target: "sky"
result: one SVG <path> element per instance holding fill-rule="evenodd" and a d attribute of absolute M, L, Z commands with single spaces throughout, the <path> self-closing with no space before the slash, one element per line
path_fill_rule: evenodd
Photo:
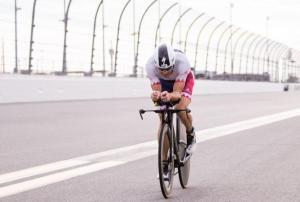
<path fill-rule="evenodd" d="M 197 57 L 197 64 L 200 69 L 204 67 L 206 58 L 209 67 L 213 68 L 215 61 L 215 53 L 217 38 L 223 29 L 218 30 L 214 36 L 211 44 L 210 57 L 205 58 L 206 43 L 210 32 L 214 26 L 224 20 L 228 26 L 231 20 L 235 27 L 240 27 L 242 31 L 254 32 L 285 44 L 292 48 L 300 50 L 300 28 L 297 21 L 300 17 L 300 2 L 295 0 L 234 0 L 230 1 L 218 0 L 203 1 L 199 0 L 179 0 L 181 6 L 174 8 L 164 19 L 161 24 L 160 37 L 161 41 L 170 41 L 173 27 L 178 15 L 190 7 L 193 8 L 182 19 L 175 31 L 174 39 L 176 47 L 183 49 L 183 41 L 188 26 L 195 17 L 204 12 L 205 16 L 194 25 L 189 36 L 187 46 L 187 55 L 193 65 L 196 61 L 196 54 L 195 47 L 198 31 L 204 21 L 212 17 L 217 17 L 207 28 L 201 37 L 199 44 L 199 53 Z M 63 22 L 64 0 L 37 0 L 36 16 L 34 34 L 33 68 L 35 72 L 61 71 L 62 66 L 62 59 L 64 27 Z M 94 14 L 100 0 L 73 0 L 70 10 L 67 44 L 67 57 L 69 70 L 79 70 L 88 71 L 90 67 L 92 33 Z M 153 0 L 135 0 L 135 5 L 131 2 L 124 13 L 121 24 L 117 66 L 119 74 L 131 74 L 134 63 L 134 54 L 137 50 L 137 34 L 138 26 L 143 12 Z M 111 0 L 105 1 L 104 17 L 105 21 L 104 45 L 102 41 L 102 10 L 100 10 L 97 22 L 94 65 L 94 69 L 102 70 L 105 63 L 105 70 L 110 71 L 114 64 L 108 49 L 116 49 L 118 19 L 122 9 L 127 0 Z M 14 67 L 14 0 L 0 0 L 0 57 L 0 72 L 3 68 L 10 73 Z M 153 53 L 155 30 L 160 14 L 176 1 L 173 0 L 160 0 L 160 8 L 156 2 L 150 9 L 142 22 L 138 58 L 138 72 L 142 74 L 144 65 L 148 57 Z M 18 5 L 21 9 L 18 13 L 18 52 L 19 70 L 28 68 L 29 47 L 31 15 L 33 0 L 18 0 Z M 219 56 L 220 63 L 224 62 L 223 55 Z M 103 44 L 106 58 L 103 61 Z M 223 51 L 225 42 L 221 47 L 221 52 Z M 233 5 L 231 10 L 229 4 Z"/>
<path fill-rule="evenodd" d="M 194 0 L 183 0 L 184 4 L 187 6 L 192 6 L 201 12 L 203 10 L 213 16 L 229 21 L 230 3 L 233 3 L 232 16 L 232 23 L 260 34 L 265 35 L 266 33 L 266 17 L 269 16 L 269 37 L 286 44 L 291 47 L 296 49 L 300 49 L 300 29 L 298 25 L 300 17 L 300 1 L 296 0 L 230 0 L 232 1 L 220 0 L 200 1 Z"/>

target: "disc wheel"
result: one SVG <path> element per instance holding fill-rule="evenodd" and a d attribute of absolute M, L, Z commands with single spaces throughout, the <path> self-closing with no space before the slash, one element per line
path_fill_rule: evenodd
<path fill-rule="evenodd" d="M 177 136 L 178 152 L 179 156 L 181 161 L 183 161 L 186 154 L 186 145 L 187 147 L 186 140 L 186 131 L 184 126 L 178 117 L 177 116 L 176 123 L 176 132 Z M 187 161 L 186 161 L 184 165 L 178 167 L 178 171 L 180 184 L 182 188 L 186 188 L 188 183 L 190 170 L 190 159 Z"/>

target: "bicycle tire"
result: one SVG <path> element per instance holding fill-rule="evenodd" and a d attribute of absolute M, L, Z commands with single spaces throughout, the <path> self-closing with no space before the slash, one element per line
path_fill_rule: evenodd
<path fill-rule="evenodd" d="M 178 153 L 181 161 L 183 160 L 185 156 L 186 144 L 186 134 L 184 125 L 182 123 L 178 117 L 176 119 L 176 132 L 177 138 L 176 136 L 178 147 Z M 184 189 L 187 187 L 189 178 L 190 168 L 190 159 L 187 161 L 186 161 L 184 165 L 178 167 L 178 174 L 181 187 Z"/>
<path fill-rule="evenodd" d="M 164 149 L 166 149 L 164 145 L 164 141 L 168 140 L 169 145 L 170 147 L 171 137 L 171 130 L 168 124 L 162 124 L 160 131 L 159 141 L 158 156 L 158 157 L 159 178 L 161 190 L 164 197 L 167 198 L 170 196 L 172 190 L 174 173 L 175 168 L 174 165 L 174 161 L 172 147 L 168 149 L 168 166 L 169 170 L 168 175 L 168 180 L 165 179 L 163 175 L 163 166 L 164 162 L 163 153 Z"/>

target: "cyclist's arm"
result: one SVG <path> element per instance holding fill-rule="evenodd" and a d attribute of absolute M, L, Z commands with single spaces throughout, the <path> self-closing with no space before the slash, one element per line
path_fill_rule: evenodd
<path fill-rule="evenodd" d="M 186 79 L 188 74 L 189 74 L 190 71 L 188 70 L 184 72 L 183 72 L 177 76 L 176 80 L 173 87 L 173 91 L 174 92 L 170 93 L 171 99 L 171 101 L 175 101 L 181 98 L 181 94 L 184 88 Z"/>
<path fill-rule="evenodd" d="M 173 88 L 173 92 L 170 93 L 171 99 L 169 100 L 174 101 L 175 101 L 181 98 L 181 94 L 184 88 L 185 82 L 180 80 L 179 80 L 175 82 Z"/>
<path fill-rule="evenodd" d="M 151 87 L 153 91 L 159 91 L 160 92 L 161 91 L 161 87 L 160 83 L 154 83 L 150 85 L 152 86 Z"/>
<path fill-rule="evenodd" d="M 151 84 L 152 91 L 151 98 L 153 102 L 157 102 L 160 98 L 161 94 L 161 87 L 160 83 L 155 83 Z"/>
<path fill-rule="evenodd" d="M 153 92 L 152 91 L 151 97 L 154 102 L 157 101 L 160 96 L 161 88 L 161 86 L 160 81 L 155 72 L 155 65 L 154 56 L 151 56 L 148 60 L 145 67 L 146 67 L 146 72 L 151 84 L 151 88 Z"/>

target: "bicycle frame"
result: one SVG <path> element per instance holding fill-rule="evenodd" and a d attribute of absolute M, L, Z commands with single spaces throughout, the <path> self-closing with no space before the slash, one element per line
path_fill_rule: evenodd
<path fill-rule="evenodd" d="M 160 114 L 162 114 L 162 116 L 161 127 L 163 124 L 167 124 L 171 130 L 171 137 L 169 137 L 172 143 L 172 145 L 170 148 L 170 152 L 175 154 L 176 156 L 175 163 L 175 167 L 177 167 L 184 166 L 185 162 L 189 160 L 191 156 L 192 155 L 185 156 L 182 162 L 180 159 L 180 157 L 178 151 L 179 140 L 181 139 L 177 138 L 178 134 L 179 136 L 177 129 L 176 132 L 174 131 L 173 120 L 173 114 L 176 113 L 184 111 L 187 113 L 189 113 L 192 111 L 188 109 L 173 109 L 173 105 L 169 103 L 167 103 L 163 106 L 165 106 L 165 109 L 151 110 L 142 110 L 144 109 L 139 110 L 140 115 L 142 120 L 143 120 L 143 118 L 142 114 L 146 113 L 147 112 L 152 112 Z M 178 139 L 178 143 L 177 141 Z M 174 152 L 173 150 L 174 148 Z"/>

